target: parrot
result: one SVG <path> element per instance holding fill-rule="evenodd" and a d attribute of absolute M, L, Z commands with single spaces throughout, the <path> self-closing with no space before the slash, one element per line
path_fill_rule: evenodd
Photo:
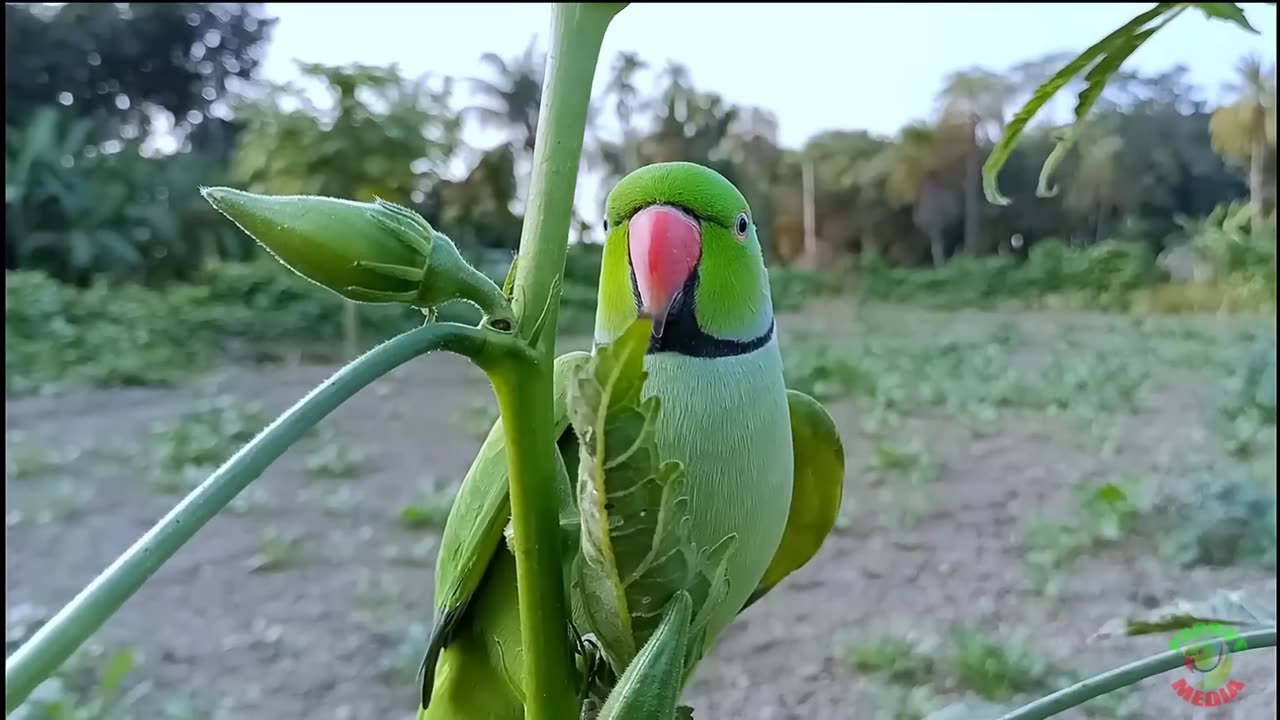
<path fill-rule="evenodd" d="M 811 559 L 834 527 L 843 497 L 844 449 L 833 419 L 815 399 L 786 387 L 766 264 L 750 207 L 740 190 L 719 172 L 694 162 L 665 162 L 643 166 L 619 180 L 606 198 L 603 247 L 592 353 L 618 338 L 640 316 L 653 320 L 643 366 L 648 376 L 642 391 L 661 400 L 655 435 L 661 458 L 682 462 L 686 470 L 690 535 L 699 547 L 707 548 L 734 534 L 736 545 L 727 562 L 728 589 L 709 612 L 700 655 L 709 650 L 734 617 Z M 514 557 L 504 538 L 511 514 L 502 419 L 496 421 L 459 488 L 442 533 L 435 574 L 434 621 L 423 664 L 419 720 L 520 720 L 523 716 L 523 669 Z M 573 372 L 592 356 L 578 350 L 555 358 L 553 415 L 560 460 L 556 488 L 562 508 L 569 507 L 578 460 L 577 439 L 569 425 L 568 388 Z"/>

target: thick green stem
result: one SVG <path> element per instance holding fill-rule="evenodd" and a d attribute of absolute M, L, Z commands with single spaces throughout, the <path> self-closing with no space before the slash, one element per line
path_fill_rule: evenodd
<path fill-rule="evenodd" d="M 563 720 L 579 715 L 567 625 L 568 607 L 563 586 L 558 538 L 555 439 L 552 435 L 552 378 L 558 298 L 554 295 L 563 271 L 592 83 L 602 42 L 610 21 L 626 4 L 558 3 L 553 8 L 552 31 L 533 160 L 533 169 L 514 285 L 514 303 L 520 337 L 537 343 L 535 363 L 512 363 L 492 374 L 506 435 L 522 642 L 526 662 L 525 697 L 527 720 Z"/>
<path fill-rule="evenodd" d="M 6 660 L 6 716 L 13 711 L 124 604 L 172 555 L 312 427 L 362 388 L 410 360 L 435 350 L 448 350 L 465 355 L 488 367 L 495 359 L 520 352 L 522 346 L 512 337 L 455 324 L 430 324 L 406 333 L 378 346 L 347 365 L 291 407 L 194 490 Z"/>
<path fill-rule="evenodd" d="M 1165 652 L 1104 673 L 1035 701 L 1003 716 L 999 720 L 1043 720 L 1102 695 L 1134 684 L 1145 679 L 1183 666 L 1187 652 L 1202 649 L 1217 649 L 1220 640 L 1210 640 L 1187 648 Z M 1237 642 L 1243 641 L 1245 649 L 1236 652 L 1276 646 L 1276 628 L 1244 632 L 1228 641 L 1234 649 Z"/>

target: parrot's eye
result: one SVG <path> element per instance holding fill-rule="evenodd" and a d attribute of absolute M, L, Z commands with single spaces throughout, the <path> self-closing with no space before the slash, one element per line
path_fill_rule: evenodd
<path fill-rule="evenodd" d="M 748 232 L 750 225 L 750 220 L 745 212 L 739 214 L 736 220 L 734 229 L 739 238 L 745 238 Z"/>
<path fill-rule="evenodd" d="M 603 221 L 602 226 L 603 231 L 607 233 L 609 229 L 609 225 L 608 220 L 606 217 Z"/>

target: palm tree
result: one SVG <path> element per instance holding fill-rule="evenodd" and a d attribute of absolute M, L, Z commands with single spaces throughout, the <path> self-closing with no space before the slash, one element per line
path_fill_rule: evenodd
<path fill-rule="evenodd" d="M 1238 81 L 1229 85 L 1227 89 L 1237 99 L 1231 104 L 1218 108 L 1212 115 L 1210 125 L 1211 141 L 1215 150 L 1226 159 L 1247 164 L 1251 211 L 1256 225 L 1265 217 L 1264 199 L 1266 177 L 1265 170 L 1267 149 L 1276 145 L 1276 69 L 1274 64 L 1267 68 L 1259 56 L 1251 55 L 1241 58 L 1237 65 Z"/>
<path fill-rule="evenodd" d="M 887 146 L 865 169 L 864 182 L 883 185 L 885 199 L 895 207 L 912 206 L 914 222 L 929 240 L 931 258 L 936 267 L 945 263 L 946 250 L 943 231 L 956 217 L 959 209 L 954 201 L 955 190 L 971 153 L 960 137 L 972 137 L 970 124 L 949 123 L 933 126 L 922 123 L 912 123 L 901 131 L 898 141 Z"/>
<path fill-rule="evenodd" d="M 982 146 L 1003 133 L 1006 107 L 1016 95 L 1017 87 L 1002 75 L 980 67 L 953 72 L 946 77 L 938 98 L 943 120 L 964 123 L 969 126 L 964 187 L 964 248 L 970 255 L 977 255 L 980 251 L 981 179 L 980 175 Z"/>
<path fill-rule="evenodd" d="M 606 96 L 613 98 L 615 113 L 620 123 L 623 135 L 623 153 L 625 160 L 624 173 L 636 169 L 639 165 L 637 139 L 634 132 L 633 120 L 635 113 L 643 107 L 639 89 L 635 83 L 636 75 L 649 66 L 636 52 L 625 51 L 618 54 L 611 69 L 611 78 L 605 89 Z"/>
<path fill-rule="evenodd" d="M 1066 206 L 1088 217 L 1095 243 L 1105 239 L 1108 222 L 1118 204 L 1118 199 L 1121 194 L 1119 169 L 1116 160 L 1125 143 L 1119 136 L 1102 131 L 1085 143 L 1081 143 L 1081 152 L 1077 167 L 1064 199 Z"/>
<path fill-rule="evenodd" d="M 480 60 L 490 68 L 495 79 L 471 78 L 472 85 L 485 100 L 485 104 L 468 108 L 467 112 L 476 115 L 485 125 L 502 127 L 512 134 L 512 144 L 531 155 L 534 147 L 546 60 L 545 55 L 537 50 L 535 37 L 519 56 L 505 59 L 494 53 L 485 53 Z"/>
<path fill-rule="evenodd" d="M 675 61 L 669 61 L 658 77 L 660 104 L 660 114 L 665 125 L 683 124 L 689 113 L 689 101 L 696 91 L 693 87 L 690 74 L 687 67 Z"/>

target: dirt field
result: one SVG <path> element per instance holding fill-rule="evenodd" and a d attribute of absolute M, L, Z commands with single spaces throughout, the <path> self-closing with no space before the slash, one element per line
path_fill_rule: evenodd
<path fill-rule="evenodd" d="M 1275 427 L 1269 426 L 1234 456 L 1212 420 L 1249 321 L 1204 319 L 1141 324 L 1131 318 L 1088 315 L 941 313 L 885 308 L 854 311 L 846 300 L 782 320 L 785 358 L 811 357 L 819 322 L 832 324 L 821 344 L 856 357 L 860 343 L 876 343 L 878 358 L 866 365 L 883 397 L 925 397 L 884 410 L 857 393 L 826 401 L 842 430 L 849 455 L 844 522 L 813 562 L 742 616 L 698 670 L 685 698 L 701 720 L 912 718 L 923 708 L 967 697 L 1013 695 L 1048 661 L 1085 674 L 1167 648 L 1167 636 L 1088 640 L 1108 619 L 1181 597 L 1203 597 L 1216 588 L 1243 588 L 1274 609 L 1275 566 L 1180 567 L 1155 553 L 1163 538 L 1131 529 L 1117 541 L 1091 544 L 1054 574 L 1058 592 L 1041 591 L 1029 570 L 1027 535 L 1078 516 L 1077 485 L 1142 479 L 1158 493 L 1197 475 L 1241 475 L 1274 493 Z M 95 638 L 111 651 L 135 647 L 141 663 L 129 677 L 131 718 L 412 719 L 416 672 L 431 615 L 432 571 L 441 513 L 494 415 L 484 376 L 453 357 L 430 357 L 387 377 L 335 413 L 315 436 L 292 450 L 154 577 Z M 238 368 L 186 388 L 97 391 L 7 401 L 9 450 L 22 456 L 7 466 L 6 597 L 10 640 L 21 633 L 19 612 L 55 611 L 144 532 L 204 472 L 202 451 L 226 450 L 254 419 L 223 411 L 220 426 L 155 428 L 218 396 L 254 401 L 270 418 L 332 372 L 333 367 Z M 1169 688 L 1177 672 L 1144 682 L 1125 704 L 1097 711 L 1143 718 L 1266 718 L 1276 713 L 1276 653 L 1270 650 L 1237 655 L 1233 676 L 1247 686 L 1238 701 L 1210 712 L 1184 704 Z M 1025 655 L 968 649 L 966 669 L 941 658 L 906 682 L 850 658 L 881 634 L 914 639 L 935 659 L 957 653 L 956 625 L 1000 649 L 1024 637 Z M 1059 401 L 1011 402 L 1026 395 L 1014 381 L 998 393 L 987 380 L 1016 372 L 1058 387 Z M 156 469 L 171 460 L 188 469 L 167 473 Z M 932 377 L 912 377 L 909 368 L 932 368 Z M 1110 402 L 1131 390 L 1131 407 Z M 895 371 L 894 352 L 913 359 Z"/>

